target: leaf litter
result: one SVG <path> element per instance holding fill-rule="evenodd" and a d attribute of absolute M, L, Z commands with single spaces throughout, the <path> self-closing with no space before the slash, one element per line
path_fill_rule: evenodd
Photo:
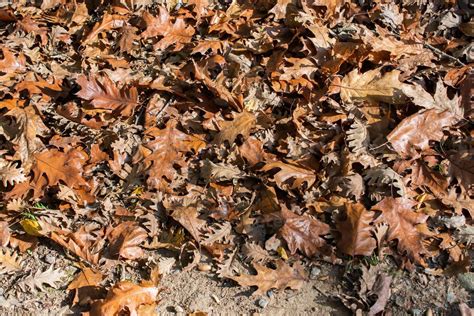
<path fill-rule="evenodd" d="M 158 4 L 151 1 L 50 1 L 40 3 L 22 2 L 0 5 L 0 183 L 2 195 L 0 217 L 0 309 L 28 312 L 79 310 L 90 315 L 149 314 L 161 310 L 160 296 L 166 297 L 165 284 L 173 288 L 196 281 L 195 287 L 206 283 L 214 300 L 184 306 L 189 313 L 217 312 L 208 305 L 221 303 L 222 284 L 252 289 L 259 302 L 292 291 L 301 292 L 299 304 L 284 306 L 277 300 L 257 305 L 275 312 L 297 308 L 303 313 L 330 311 L 321 306 L 335 301 L 339 313 L 344 307 L 356 313 L 413 313 L 417 306 L 402 297 L 417 295 L 420 307 L 439 314 L 454 310 L 466 315 L 473 306 L 453 276 L 472 278 L 472 233 L 474 206 L 472 67 L 472 11 L 461 1 L 266 1 L 193 1 Z M 40 300 L 49 290 L 69 298 L 48 307 Z M 252 312 L 255 305 L 230 305 L 220 312 Z M 430 279 L 434 285 L 426 294 L 410 294 L 408 288 L 418 289 Z M 429 296 L 441 288 L 449 288 L 445 296 Z M 314 306 L 305 298 L 319 296 L 321 304 Z M 220 283 L 212 284 L 198 273 L 217 278 Z M 325 267 L 324 275 L 313 272 Z"/>

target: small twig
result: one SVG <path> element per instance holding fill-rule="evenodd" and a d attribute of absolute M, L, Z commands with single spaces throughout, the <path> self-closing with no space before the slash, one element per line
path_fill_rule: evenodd
<path fill-rule="evenodd" d="M 462 66 L 466 66 L 466 64 L 461 61 L 457 58 L 448 54 L 433 46 L 427 43 L 417 43 L 419 44 L 423 44 L 425 47 L 430 49 L 436 53 L 441 55 L 451 60 L 456 62 Z"/>

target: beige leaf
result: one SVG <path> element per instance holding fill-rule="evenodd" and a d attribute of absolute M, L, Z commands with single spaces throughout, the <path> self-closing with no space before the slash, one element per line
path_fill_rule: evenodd
<path fill-rule="evenodd" d="M 19 257 L 17 253 L 12 251 L 11 253 L 6 249 L 4 249 L 0 248 L 0 275 L 3 274 L 8 274 L 16 272 L 21 270 L 22 268 L 22 258 Z"/>
<path fill-rule="evenodd" d="M 405 98 L 401 91 L 403 85 L 399 80 L 400 71 L 395 70 L 382 74 L 380 69 L 376 69 L 360 74 L 356 68 L 342 79 L 340 87 L 341 88 L 340 95 L 344 103 L 350 103 L 356 101 L 370 100 L 377 101 L 381 101 L 394 104 L 399 104 L 405 102 Z"/>

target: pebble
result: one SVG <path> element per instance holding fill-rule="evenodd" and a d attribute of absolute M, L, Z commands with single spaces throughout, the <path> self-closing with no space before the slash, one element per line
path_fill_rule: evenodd
<path fill-rule="evenodd" d="M 211 294 L 211 296 L 215 301 L 217 304 L 220 304 L 220 300 L 219 299 L 215 294 Z"/>
<path fill-rule="evenodd" d="M 178 306 L 174 306 L 174 309 L 176 313 L 184 313 L 184 309 L 182 307 Z"/>
<path fill-rule="evenodd" d="M 473 272 L 469 272 L 467 273 L 459 274 L 458 277 L 458 279 L 462 287 L 463 287 L 468 291 L 474 291 L 474 274 Z"/>
<path fill-rule="evenodd" d="M 211 270 L 211 265 L 202 263 L 198 265 L 198 270 L 203 272 L 207 272 Z"/>
<path fill-rule="evenodd" d="M 314 279 L 313 280 L 317 278 L 320 275 L 321 271 L 322 270 L 317 267 L 312 267 L 311 271 L 310 272 L 310 279 Z"/>
<path fill-rule="evenodd" d="M 272 298 L 274 294 L 273 290 L 269 290 L 268 292 L 267 290 L 267 296 L 270 298 Z"/>
<path fill-rule="evenodd" d="M 49 254 L 48 254 L 44 257 L 44 261 L 49 264 L 54 264 L 56 260 L 56 259 L 53 255 Z"/>
<path fill-rule="evenodd" d="M 258 306 L 262 308 L 264 308 L 268 305 L 269 301 L 264 298 L 260 298 L 257 303 Z"/>

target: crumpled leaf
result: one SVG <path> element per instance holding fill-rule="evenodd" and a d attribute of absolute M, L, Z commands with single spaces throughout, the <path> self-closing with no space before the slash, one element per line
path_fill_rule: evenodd
<path fill-rule="evenodd" d="M 115 227 L 109 232 L 108 237 L 110 244 L 108 248 L 109 254 L 114 258 L 120 257 L 131 260 L 141 258 L 144 253 L 143 249 L 138 246 L 147 238 L 147 233 L 145 229 L 138 226 L 136 222 L 128 221 L 122 223 Z"/>
<path fill-rule="evenodd" d="M 113 286 L 109 291 L 105 299 L 97 301 L 92 305 L 90 315 L 95 316 L 106 315 L 117 316 L 127 311 L 131 315 L 138 315 L 137 309 L 144 305 L 155 305 L 157 301 L 157 297 L 159 290 L 155 285 L 144 282 L 138 285 L 128 281 L 120 281 Z"/>
<path fill-rule="evenodd" d="M 281 213 L 278 215 L 284 222 L 282 227 L 280 228 L 279 233 L 287 243 L 290 250 L 291 254 L 295 254 L 298 249 L 306 255 L 306 256 L 311 257 L 318 253 L 321 248 L 326 245 L 325 240 L 319 237 L 328 234 L 330 229 L 328 225 L 314 218 L 304 215 L 298 215 L 284 207 L 282 207 Z"/>
<path fill-rule="evenodd" d="M 144 162 L 147 167 L 149 176 L 147 181 L 148 185 L 154 188 L 163 188 L 162 179 L 164 177 L 169 180 L 173 180 L 177 172 L 173 165 L 185 166 L 184 154 L 193 150 L 196 152 L 206 145 L 204 141 L 197 137 L 180 131 L 177 127 L 177 120 L 168 121 L 165 129 L 150 128 L 145 133 L 154 139 L 146 143 L 144 148 L 148 150 L 144 155 Z"/>
<path fill-rule="evenodd" d="M 297 264 L 292 267 L 282 261 L 276 261 L 276 269 L 272 269 L 268 268 L 263 265 L 256 263 L 252 264 L 257 271 L 257 275 L 250 275 L 230 276 L 228 277 L 237 282 L 242 286 L 257 286 L 257 290 L 252 295 L 264 295 L 269 290 L 273 288 L 278 289 L 282 289 L 289 288 L 297 290 L 301 288 L 307 279 L 306 273 L 301 265 Z"/>
<path fill-rule="evenodd" d="M 244 137 L 244 139 L 248 138 L 251 130 L 256 124 L 256 119 L 254 114 L 250 112 L 244 111 L 243 112 L 234 114 L 234 119 L 230 121 L 225 121 L 220 124 L 220 130 L 214 139 L 213 143 L 217 144 L 221 144 L 225 141 L 228 141 L 231 146 L 239 134 Z"/>

